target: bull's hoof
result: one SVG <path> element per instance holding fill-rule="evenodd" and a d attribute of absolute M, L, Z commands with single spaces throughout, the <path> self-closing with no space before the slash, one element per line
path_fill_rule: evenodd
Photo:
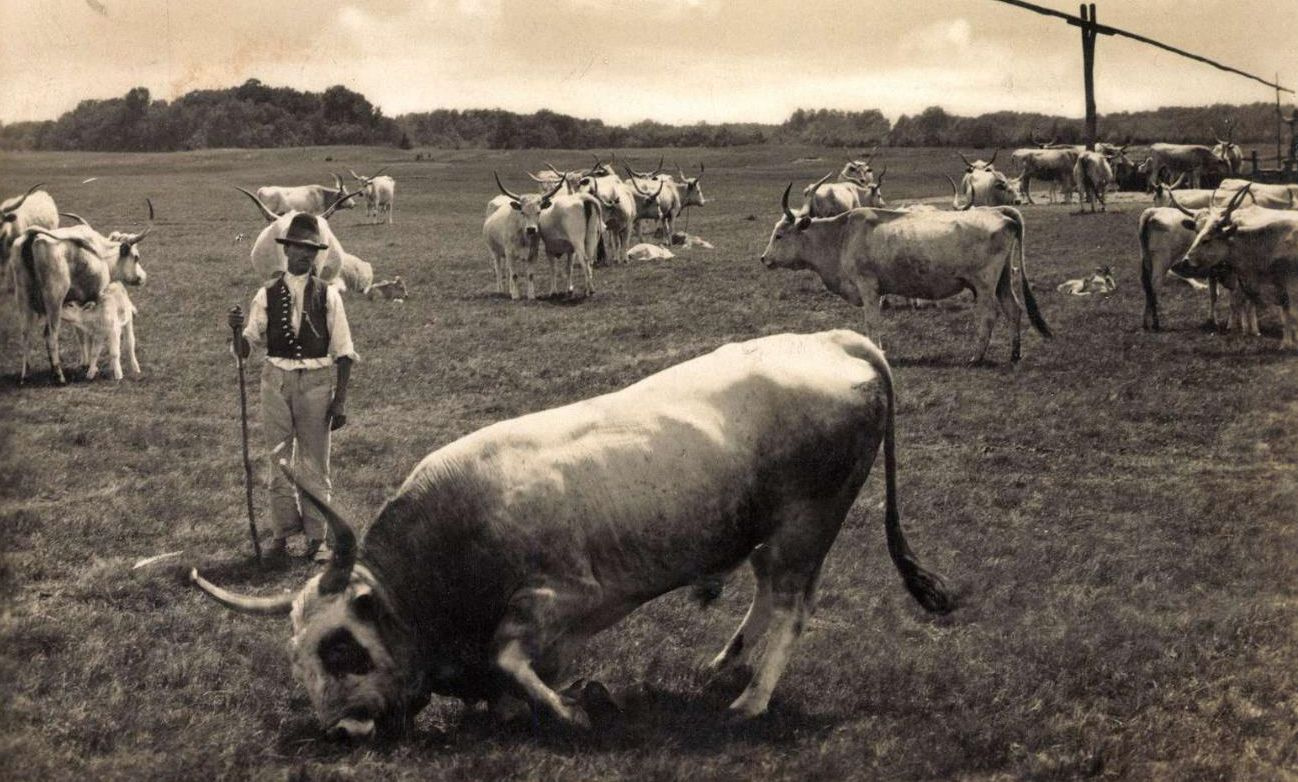
<path fill-rule="evenodd" d="M 760 701 L 746 692 L 729 705 L 729 714 L 734 718 L 745 721 L 756 719 L 764 714 L 767 709 L 767 704 Z"/>

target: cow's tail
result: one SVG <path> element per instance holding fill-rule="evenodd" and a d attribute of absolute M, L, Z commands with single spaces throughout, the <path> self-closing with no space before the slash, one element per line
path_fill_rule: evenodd
<path fill-rule="evenodd" d="M 1018 210 L 1011 207 L 1001 207 L 1000 211 L 1009 218 L 1014 228 L 1016 242 L 1018 246 L 1019 264 L 1019 271 L 1021 279 L 1024 307 L 1034 328 L 1045 338 L 1052 338 L 1053 334 L 1041 313 L 1031 287 L 1026 267 L 1026 255 L 1025 250 L 1026 238 L 1025 234 L 1026 228 L 1022 215 Z"/>
<path fill-rule="evenodd" d="M 929 612 L 943 614 L 948 613 L 956 607 L 956 599 L 938 575 L 922 567 L 911 551 L 901 528 L 896 477 L 897 469 L 895 442 L 895 401 L 893 380 L 889 366 L 881 351 L 871 342 L 867 341 L 865 358 L 880 376 L 885 388 L 887 407 L 883 447 L 885 468 L 885 533 L 889 554 L 907 589 L 920 605 Z"/>
<path fill-rule="evenodd" d="M 38 315 L 46 315 L 44 299 L 41 294 L 43 287 L 38 276 L 34 254 L 34 245 L 41 234 L 33 229 L 27 231 L 22 238 L 20 254 L 22 264 L 28 281 L 27 288 L 27 296 L 29 312 Z"/>
<path fill-rule="evenodd" d="M 1141 216 L 1139 223 L 1139 237 L 1141 256 L 1141 267 L 1140 276 L 1148 313 L 1152 314 L 1153 320 L 1150 325 L 1154 325 L 1154 330 L 1157 331 L 1157 298 L 1153 283 L 1152 262 L 1149 247 L 1149 233 L 1152 229 L 1150 223 L 1152 217 L 1151 210 L 1147 210 Z"/>
<path fill-rule="evenodd" d="M 598 199 L 588 195 L 583 201 L 585 224 L 584 249 L 589 263 L 594 263 L 598 250 L 600 241 L 603 234 L 604 218 L 603 207 Z"/>

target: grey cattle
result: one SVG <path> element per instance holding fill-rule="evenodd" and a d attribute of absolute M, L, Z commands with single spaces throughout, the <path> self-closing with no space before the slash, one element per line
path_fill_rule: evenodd
<path fill-rule="evenodd" d="M 121 348 L 124 341 L 127 356 L 133 374 L 139 376 L 141 372 L 135 349 L 134 319 L 137 311 L 121 282 L 111 282 L 100 295 L 98 301 L 83 304 L 65 303 L 60 313 L 60 320 L 78 336 L 83 364 L 87 369 L 86 380 L 93 380 L 98 375 L 100 354 L 107 348 L 109 359 L 109 371 L 114 380 L 122 380 Z"/>
<path fill-rule="evenodd" d="M 392 224 L 395 198 L 395 181 L 393 177 L 380 173 L 386 169 L 382 168 L 373 175 L 367 176 L 358 175 L 355 171 L 349 171 L 353 177 L 362 187 L 367 205 L 367 214 L 371 221 L 380 223 L 386 214 L 388 224 Z"/>
<path fill-rule="evenodd" d="M 526 299 L 535 299 L 534 266 L 540 247 L 540 218 L 543 211 L 550 208 L 552 198 L 563 186 L 563 181 L 558 182 L 548 193 L 519 195 L 508 190 L 501 184 L 498 174 L 492 173 L 501 192 L 489 205 L 483 228 L 483 236 L 491 255 L 496 279 L 496 291 L 503 294 L 507 281 L 510 298 L 516 300 L 520 298 L 518 264 L 523 263 L 522 272 L 526 282 Z"/>
<path fill-rule="evenodd" d="M 809 214 L 813 217 L 829 217 L 860 207 L 886 208 L 887 204 L 881 194 L 881 186 L 886 176 L 886 167 L 876 181 L 872 176 L 869 184 L 861 185 L 854 182 L 826 183 L 832 172 L 803 190 Z"/>
<path fill-rule="evenodd" d="M 1105 196 L 1109 184 L 1113 178 L 1113 173 L 1107 158 L 1100 152 L 1087 151 L 1079 154 L 1074 165 L 1074 177 L 1079 199 L 1079 211 L 1082 198 L 1089 203 L 1091 212 L 1095 212 L 1095 201 L 1099 202 L 1101 211 L 1106 211 Z"/>
<path fill-rule="evenodd" d="M 1244 179 L 1226 178 L 1213 193 L 1212 205 L 1216 207 L 1224 207 L 1240 189 L 1248 188 L 1248 197 L 1247 205 L 1254 205 L 1270 209 L 1298 209 L 1298 184 L 1274 184 L 1256 183 Z M 1184 200 L 1178 192 L 1176 200 L 1184 205 Z"/>
<path fill-rule="evenodd" d="M 282 215 L 292 211 L 297 211 L 315 215 L 320 215 L 327 211 L 331 212 L 340 208 L 353 208 L 350 199 L 341 200 L 346 191 L 339 177 L 334 174 L 335 188 L 330 188 L 319 185 L 311 185 L 287 187 L 275 186 L 264 186 L 257 189 L 256 199 L 277 215 Z"/>
<path fill-rule="evenodd" d="M 1213 209 L 1199 214 L 1192 220 L 1186 216 L 1185 224 L 1196 228 L 1196 237 L 1184 257 L 1172 270 L 1190 276 L 1203 275 L 1222 265 L 1229 265 L 1244 294 L 1256 304 L 1280 305 L 1283 333 L 1281 349 L 1298 350 L 1298 213 L 1288 210 L 1278 210 L 1255 207 L 1239 208 L 1250 190 L 1246 187 L 1238 191 L 1222 210 Z"/>
<path fill-rule="evenodd" d="M 1012 330 L 1011 361 L 1021 358 L 1020 318 L 1024 306 L 1033 325 L 1044 337 L 1052 336 L 1039 311 L 1025 272 L 1024 221 L 1016 208 L 1002 207 L 953 212 L 856 209 L 831 218 L 819 219 L 793 213 L 788 206 L 789 187 L 782 198 L 783 215 L 776 224 L 760 261 L 768 268 L 809 269 L 818 273 L 827 288 L 864 310 L 866 334 L 878 328 L 880 296 L 887 294 L 938 301 L 971 289 L 976 298 L 977 338 L 973 362 L 982 362 L 999 310 L 1009 319 Z M 1016 269 L 1020 275 L 1024 305 L 1020 305 L 1012 280 Z"/>
<path fill-rule="evenodd" d="M 1168 178 L 1184 174 L 1188 176 L 1191 187 L 1199 189 L 1201 182 L 1201 173 L 1226 170 L 1226 162 L 1208 146 L 1198 145 L 1155 143 L 1150 146 L 1150 155 L 1145 164 L 1148 168 L 1148 186 L 1151 191 L 1165 171 Z"/>
<path fill-rule="evenodd" d="M 23 195 L 0 202 L 0 276 L 4 277 L 3 287 L 10 291 L 14 285 L 10 260 L 11 252 L 17 239 L 29 228 L 35 227 L 53 229 L 59 227 L 59 215 L 56 205 L 48 193 L 39 189 L 43 185 L 37 184 L 28 189 Z"/>
<path fill-rule="evenodd" d="M 592 265 L 596 254 L 604 223 L 603 208 L 599 199 L 588 192 L 554 196 L 550 207 L 542 212 L 538 221 L 542 244 L 551 263 L 551 296 L 557 292 L 557 260 L 564 257 L 567 262 L 567 295 L 572 296 L 574 292 L 573 271 L 575 266 L 581 270 L 584 286 L 584 296 L 594 294 Z"/>
<path fill-rule="evenodd" d="M 48 357 L 55 380 L 60 384 L 66 383 L 60 360 L 60 314 L 65 303 L 83 304 L 97 302 L 110 283 L 117 281 L 130 285 L 144 285 L 148 277 L 140 261 L 138 246 L 152 231 L 154 212 L 149 202 L 149 226 L 139 233 L 113 232 L 106 238 L 87 224 L 55 229 L 29 227 L 16 244 L 14 269 L 15 297 L 20 313 L 21 349 L 22 353 L 20 380 L 25 380 L 28 367 L 30 334 L 37 324 L 43 322 Z"/>
<path fill-rule="evenodd" d="M 1015 150 L 1010 158 L 1019 166 L 1021 185 L 1020 191 L 1027 203 L 1033 203 L 1030 188 L 1033 179 L 1050 183 L 1049 198 L 1054 202 L 1054 189 L 1057 184 L 1063 191 L 1064 204 L 1069 202 L 1074 187 L 1073 168 L 1078 154 L 1076 150 L 1071 148 L 1059 149 L 1040 149 L 1024 148 Z"/>
<path fill-rule="evenodd" d="M 250 251 L 250 262 L 261 279 L 268 280 L 287 268 L 287 259 L 281 245 L 274 241 L 285 235 L 292 220 L 299 212 L 293 209 L 282 215 L 277 214 L 254 194 L 242 188 L 235 188 L 251 199 L 267 224 L 258 235 Z M 351 193 L 344 191 L 338 200 L 315 217 L 320 234 L 320 242 L 328 246 L 318 254 L 315 261 L 315 274 L 327 282 L 332 282 L 342 271 L 345 251 L 329 225 L 328 218 L 343 205 L 363 192 L 359 189 Z"/>
<path fill-rule="evenodd" d="M 1157 207 L 1146 209 L 1139 219 L 1139 238 L 1141 253 L 1140 276 L 1145 303 L 1142 319 L 1142 328 L 1156 332 L 1161 330 L 1158 296 L 1168 282 L 1187 279 L 1170 271 L 1182 258 L 1193 242 L 1195 235 L 1194 224 L 1197 214 L 1186 209 L 1178 203 L 1180 196 L 1172 196 L 1173 207 Z M 1215 327 L 1217 323 L 1216 313 L 1219 286 L 1234 291 L 1237 287 L 1229 269 L 1222 267 L 1207 275 L 1209 292 L 1208 320 Z M 1231 328 L 1237 320 L 1238 303 L 1232 299 L 1227 329 Z"/>
<path fill-rule="evenodd" d="M 429 454 L 415 467 L 356 543 L 355 526 L 298 480 L 305 498 L 325 514 L 336 542 L 333 560 L 296 595 L 244 596 L 219 588 L 192 571 L 191 580 L 209 596 L 235 612 L 292 617 L 292 668 L 307 690 L 318 721 L 331 735 L 354 740 L 402 733 L 434 694 L 489 704 L 492 714 L 516 712 L 520 695 L 535 714 L 568 726 L 590 726 L 584 698 L 563 698 L 557 690 L 582 643 L 654 598 L 682 587 L 711 583 L 749 561 L 757 587 L 748 615 L 707 669 L 720 674 L 754 660 L 751 681 L 729 708 L 744 719 L 762 715 L 813 608 L 821 567 L 881 448 L 884 456 L 884 534 L 891 559 L 909 592 L 929 612 L 946 612 L 955 607 L 940 578 L 922 568 L 909 549 L 899 520 L 893 378 L 880 350 L 864 336 L 842 330 L 807 335 L 781 334 L 729 345 L 657 373 L 620 391 L 485 427 Z"/>

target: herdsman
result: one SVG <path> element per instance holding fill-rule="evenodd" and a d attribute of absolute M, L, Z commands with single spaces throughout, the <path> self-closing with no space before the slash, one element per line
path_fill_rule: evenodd
<path fill-rule="evenodd" d="M 265 346 L 268 354 L 261 373 L 261 405 L 265 441 L 271 453 L 268 475 L 273 536 L 264 554 L 273 561 L 285 559 L 289 537 L 303 532 L 307 538 L 305 556 L 327 562 L 332 555 L 325 540 L 327 525 L 312 504 L 299 502 L 295 488 L 274 464 L 289 454 L 300 472 L 327 498 L 330 492 L 330 432 L 346 424 L 345 403 L 351 366 L 356 357 L 340 293 L 312 273 L 317 254 L 327 246 L 322 244 L 315 216 L 300 213 L 293 218 L 284 236 L 275 240 L 284 247 L 288 269 L 254 294 L 246 323 L 238 306 L 229 311 L 228 322 L 235 334 L 233 349 L 246 359 L 253 345 Z"/>

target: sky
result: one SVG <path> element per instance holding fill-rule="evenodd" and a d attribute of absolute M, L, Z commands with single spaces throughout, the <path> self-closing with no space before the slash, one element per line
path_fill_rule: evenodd
<path fill-rule="evenodd" d="M 892 120 L 936 104 L 963 116 L 997 110 L 1031 111 L 1075 117 L 1084 115 L 1080 36 L 1076 27 L 992 0 L 542 0 L 219 0 L 0 0 L 0 122 L 55 118 L 84 99 L 118 98 L 135 86 L 147 87 L 154 98 L 173 99 L 193 89 L 236 86 L 253 77 L 267 84 L 316 91 L 338 83 L 363 94 L 390 116 L 439 108 L 501 108 L 524 113 L 545 109 L 620 125 L 647 119 L 670 123 L 745 121 L 779 123 L 796 108 L 879 109 Z M 1099 22 L 1154 38 L 1298 90 L 1298 2 L 1293 0 L 1098 0 Z M 1101 36 L 1097 44 L 1096 91 L 1099 113 L 1182 105 L 1274 101 L 1274 89 L 1133 41 Z M 1035 0 L 1038 4 L 1076 15 L 1077 2 Z"/>

